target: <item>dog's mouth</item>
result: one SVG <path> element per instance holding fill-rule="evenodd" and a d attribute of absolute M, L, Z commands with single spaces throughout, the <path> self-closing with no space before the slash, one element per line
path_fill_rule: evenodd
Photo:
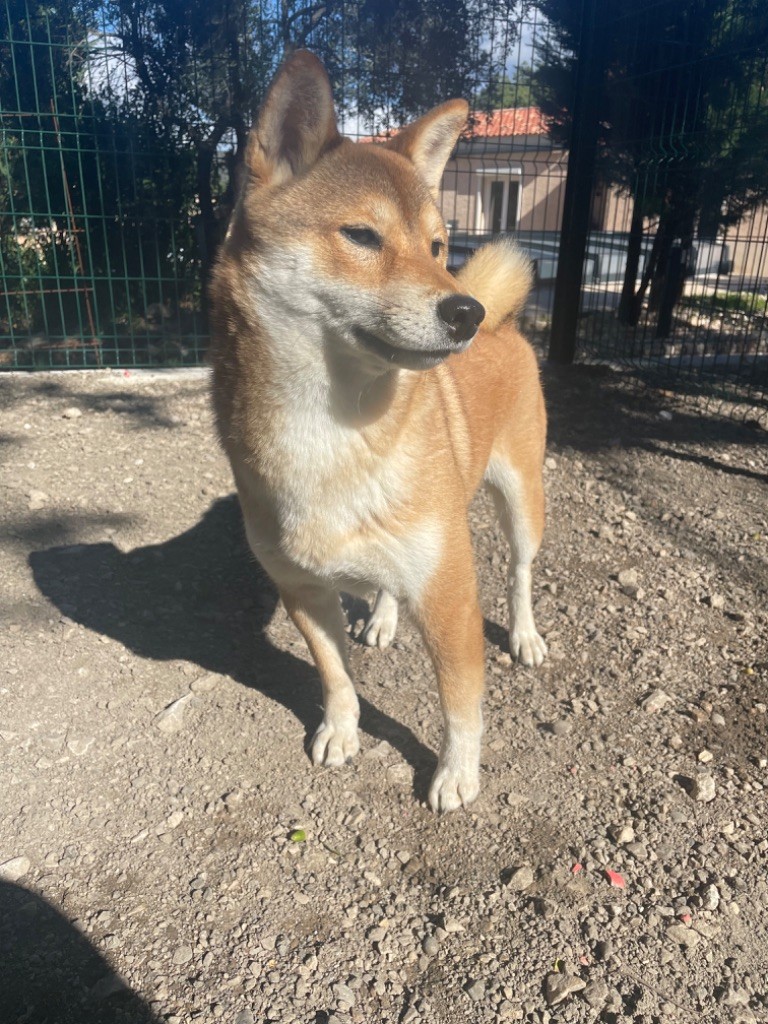
<path fill-rule="evenodd" d="M 353 329 L 354 338 L 363 348 L 379 357 L 385 362 L 399 368 L 418 370 L 427 369 L 440 364 L 451 355 L 464 351 L 473 339 L 469 339 L 464 343 L 445 348 L 429 349 L 410 349 L 390 344 L 378 336 L 361 327 L 357 327 Z"/>

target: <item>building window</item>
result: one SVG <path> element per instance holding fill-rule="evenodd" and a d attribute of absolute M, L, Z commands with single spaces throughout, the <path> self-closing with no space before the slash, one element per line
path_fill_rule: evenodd
<path fill-rule="evenodd" d="M 516 230 L 518 223 L 520 191 L 520 185 L 519 181 L 505 177 L 491 179 L 484 182 L 482 209 L 482 222 L 480 229 L 496 234 L 504 232 L 512 232 Z"/>

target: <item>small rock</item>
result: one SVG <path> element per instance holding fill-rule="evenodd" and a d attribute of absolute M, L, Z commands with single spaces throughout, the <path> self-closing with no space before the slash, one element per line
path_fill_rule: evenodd
<path fill-rule="evenodd" d="M 62 417 L 66 419 L 75 419 L 80 417 L 83 415 L 82 410 L 76 407 L 69 407 L 62 412 Z"/>
<path fill-rule="evenodd" d="M 556 460 L 552 457 L 546 457 L 544 464 L 547 470 L 554 470 L 557 468 L 557 464 Z"/>
<path fill-rule="evenodd" d="M 166 825 L 168 829 L 172 830 L 178 827 L 184 816 L 182 811 L 174 811 L 166 820 Z"/>
<path fill-rule="evenodd" d="M 219 684 L 222 678 L 214 673 L 207 673 L 192 681 L 190 685 L 190 691 L 197 693 L 203 693 L 213 691 Z"/>
<path fill-rule="evenodd" d="M 700 763 L 707 764 L 712 762 L 714 756 L 711 751 L 707 749 L 703 749 L 698 755 L 698 759 Z"/>
<path fill-rule="evenodd" d="M 234 1024 L 255 1024 L 254 1018 L 252 1012 L 247 1007 L 238 1013 L 234 1020 Z"/>
<path fill-rule="evenodd" d="M 223 800 L 227 810 L 232 811 L 241 805 L 244 799 L 245 793 L 240 789 L 236 788 L 226 794 L 223 798 Z"/>
<path fill-rule="evenodd" d="M 725 600 L 724 596 L 718 593 L 713 593 L 707 596 L 707 602 L 713 609 L 723 609 L 725 604 Z"/>
<path fill-rule="evenodd" d="M 627 824 L 623 825 L 615 825 L 609 828 L 609 835 L 617 844 L 622 845 L 633 842 L 635 838 L 634 828 L 630 825 Z"/>
<path fill-rule="evenodd" d="M 523 891 L 529 888 L 533 883 L 534 879 L 534 875 L 531 867 L 525 865 L 514 869 L 506 880 L 507 887 L 514 891 Z"/>
<path fill-rule="evenodd" d="M 338 983 L 331 988 L 337 1000 L 345 1005 L 350 1007 L 355 1004 L 356 997 L 354 992 L 346 984 Z"/>
<path fill-rule="evenodd" d="M 701 937 L 695 930 L 684 924 L 676 924 L 668 927 L 666 931 L 666 936 L 673 942 L 686 948 L 692 948 L 698 943 Z"/>
<path fill-rule="evenodd" d="M 119 975 L 115 973 L 109 973 L 103 977 L 92 986 L 90 992 L 93 997 L 98 1000 L 106 1000 L 112 996 L 124 993 L 127 989 L 127 985 Z"/>
<path fill-rule="evenodd" d="M 424 940 L 422 946 L 424 953 L 428 956 L 433 956 L 437 954 L 439 950 L 439 943 L 434 936 L 427 936 Z"/>
<path fill-rule="evenodd" d="M 30 870 L 31 864 L 29 860 L 26 856 L 18 856 L 0 864 L 0 879 L 7 882 L 15 882 L 24 876 Z"/>
<path fill-rule="evenodd" d="M 695 777 L 692 781 L 691 790 L 691 795 L 694 800 L 698 802 L 710 802 L 715 799 L 716 792 L 714 776 L 704 774 Z"/>
<path fill-rule="evenodd" d="M 67 741 L 67 748 L 77 757 L 85 755 L 94 742 L 94 737 L 86 738 L 74 739 Z"/>
<path fill-rule="evenodd" d="M 471 999 L 476 1002 L 482 1001 L 485 995 L 485 983 L 481 980 L 475 980 L 474 982 L 470 982 L 465 988 L 465 990 Z"/>
<path fill-rule="evenodd" d="M 548 1006 L 555 1006 L 562 1002 L 572 994 L 581 991 L 586 987 L 586 983 L 580 978 L 564 973 L 551 973 L 545 978 L 544 993 Z"/>
<path fill-rule="evenodd" d="M 582 993 L 582 997 L 588 1004 L 591 1007 L 598 1010 L 603 1008 L 607 1001 L 609 993 L 608 985 L 602 979 L 597 979 L 587 984 Z"/>
<path fill-rule="evenodd" d="M 29 499 L 28 507 L 30 511 L 35 511 L 43 509 L 50 500 L 48 494 L 40 490 L 31 490 L 28 495 Z"/>
<path fill-rule="evenodd" d="M 193 957 L 193 951 L 191 946 L 186 945 L 178 948 L 174 954 L 173 959 L 173 963 L 178 966 L 184 965 L 190 962 Z"/>
<path fill-rule="evenodd" d="M 702 905 L 703 909 L 713 911 L 718 908 L 720 901 L 720 894 L 716 885 L 710 884 L 702 891 Z"/>
<path fill-rule="evenodd" d="M 573 727 L 572 723 L 566 719 L 554 721 L 551 725 L 551 731 L 555 736 L 562 737 L 569 735 L 572 731 Z"/>
<path fill-rule="evenodd" d="M 658 688 L 653 690 L 642 700 L 641 705 L 642 709 L 649 713 L 654 713 L 660 711 L 671 699 L 669 695 L 662 689 Z"/>
<path fill-rule="evenodd" d="M 193 700 L 192 694 L 188 693 L 174 701 L 165 708 L 156 716 L 155 723 L 158 729 L 162 732 L 168 734 L 174 733 L 182 727 L 184 711 L 189 702 Z"/>

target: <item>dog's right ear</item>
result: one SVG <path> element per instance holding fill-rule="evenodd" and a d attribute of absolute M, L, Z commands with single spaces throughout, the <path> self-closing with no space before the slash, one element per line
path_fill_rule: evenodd
<path fill-rule="evenodd" d="M 275 76 L 260 111 L 257 123 L 250 133 L 246 155 L 246 165 L 251 175 L 260 184 L 278 184 L 309 169 L 322 154 L 342 141 L 337 128 L 330 82 L 322 62 L 308 51 L 299 49 L 286 59 Z"/>

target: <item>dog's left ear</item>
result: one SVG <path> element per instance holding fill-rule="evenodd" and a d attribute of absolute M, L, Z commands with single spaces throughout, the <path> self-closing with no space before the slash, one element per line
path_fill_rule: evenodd
<path fill-rule="evenodd" d="M 435 108 L 402 130 L 384 145 L 401 154 L 411 161 L 427 183 L 434 197 L 438 195 L 443 172 L 455 144 L 468 119 L 469 107 L 466 101 L 458 99 L 449 101 Z"/>
<path fill-rule="evenodd" d="M 247 168 L 260 185 L 278 184 L 309 169 L 322 155 L 342 141 L 337 126 L 331 88 L 327 73 L 319 59 L 307 50 L 298 50 L 285 60 L 273 80 L 259 114 L 257 123 L 250 133 L 246 157 Z"/>

